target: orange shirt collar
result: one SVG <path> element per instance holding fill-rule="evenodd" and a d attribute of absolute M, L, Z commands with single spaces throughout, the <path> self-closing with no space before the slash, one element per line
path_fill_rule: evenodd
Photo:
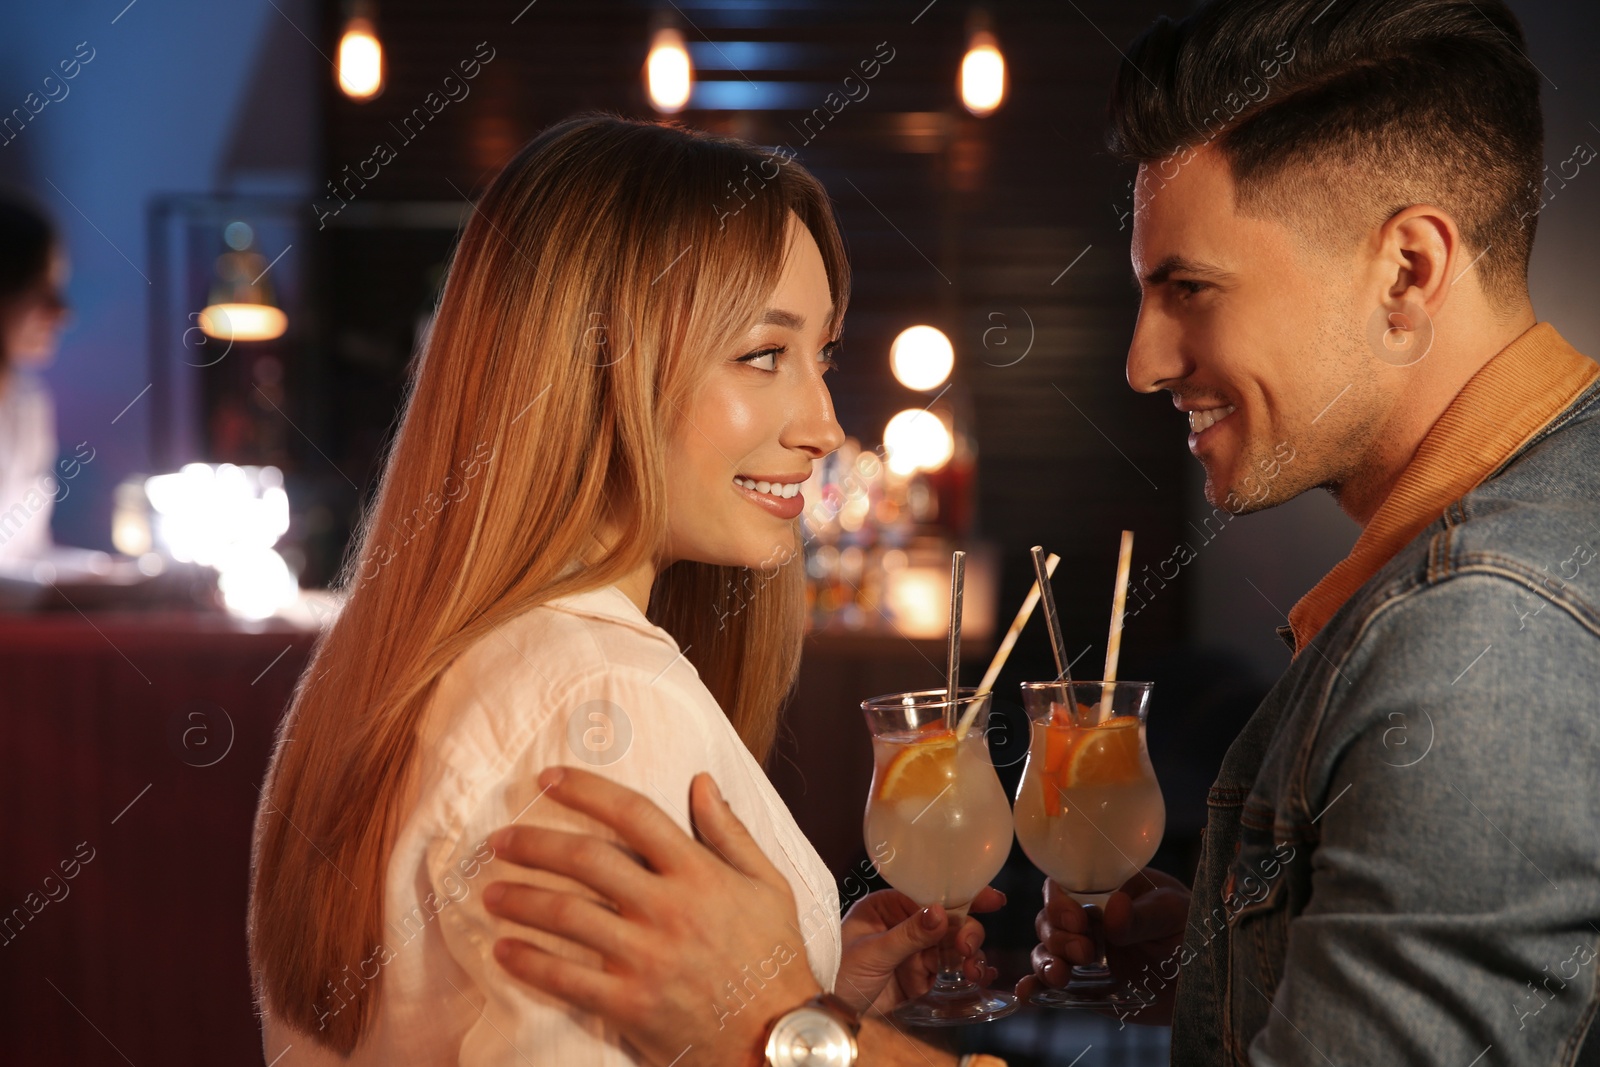
<path fill-rule="evenodd" d="M 1549 323 L 1538 323 L 1496 354 L 1470 379 L 1429 430 L 1390 493 L 1372 517 L 1349 554 L 1293 607 L 1288 617 L 1297 656 L 1345 602 L 1421 531 L 1441 516 L 1449 505 L 1476 487 L 1576 399 L 1600 374 L 1600 365 L 1572 348 Z"/>

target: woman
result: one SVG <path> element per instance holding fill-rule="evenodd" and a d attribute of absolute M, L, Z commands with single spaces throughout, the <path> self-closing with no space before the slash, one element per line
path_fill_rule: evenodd
<path fill-rule="evenodd" d="M 57 454 L 53 403 L 49 391 L 34 369 L 47 365 L 54 356 L 67 311 L 62 295 L 68 263 L 48 218 L 22 201 L 0 199 L 0 561 L 32 559 L 47 554 L 51 547 L 50 520 L 58 486 L 52 472 Z"/>
<path fill-rule="evenodd" d="M 505 822 L 566 834 L 602 833 L 578 869 L 614 870 L 623 836 L 545 795 L 536 777 L 552 765 L 587 766 L 658 804 L 687 832 L 692 792 L 703 840 L 733 849 L 742 873 L 690 887 L 735 900 L 724 920 L 700 931 L 746 991 L 715 1042 L 688 1053 L 680 1064 L 739 1062 L 769 1018 L 832 986 L 861 1008 L 881 998 L 899 964 L 913 969 L 947 923 L 884 894 L 865 910 L 899 918 L 855 923 L 851 946 L 841 944 L 834 882 L 760 770 L 797 667 L 804 616 L 795 521 L 812 464 L 842 441 L 825 384 L 848 294 L 847 266 L 825 193 L 804 170 L 749 145 L 652 124 L 588 117 L 557 125 L 522 150 L 485 192 L 461 238 L 371 516 L 350 565 L 348 601 L 317 649 L 282 729 L 257 820 L 249 936 L 269 1062 L 613 1064 L 672 1061 L 600 1017 L 511 979 L 495 962 L 494 942 L 513 933 L 573 962 L 593 959 L 592 950 L 491 917 L 482 890 L 497 878 L 549 893 L 576 886 L 570 879 L 498 863 L 486 837 Z M 593 897 L 554 906 L 580 920 Z M 711 800 L 708 772 L 727 801 Z"/>

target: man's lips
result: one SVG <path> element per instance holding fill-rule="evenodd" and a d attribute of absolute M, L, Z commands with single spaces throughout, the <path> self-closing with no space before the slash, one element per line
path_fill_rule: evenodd
<path fill-rule="evenodd" d="M 1204 408 L 1181 409 L 1187 412 L 1191 433 L 1200 434 L 1236 411 L 1236 406 L 1231 404 Z"/>
<path fill-rule="evenodd" d="M 1236 405 L 1225 403 L 1209 403 L 1202 405 L 1175 401 L 1178 407 L 1188 415 L 1190 430 L 1187 443 L 1191 453 L 1198 455 L 1201 445 L 1216 432 L 1216 428 L 1230 418 L 1237 410 Z"/>

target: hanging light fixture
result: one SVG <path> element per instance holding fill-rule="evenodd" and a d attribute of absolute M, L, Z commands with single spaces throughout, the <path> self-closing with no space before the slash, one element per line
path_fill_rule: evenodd
<path fill-rule="evenodd" d="M 383 90 L 385 82 L 385 66 L 383 50 L 376 31 L 374 5 L 368 0 L 354 0 L 348 8 L 349 15 L 337 51 L 337 77 L 340 88 L 350 98 L 360 101 L 372 99 Z"/>
<path fill-rule="evenodd" d="M 1007 72 L 1005 60 L 991 31 L 987 14 L 976 10 L 969 19 L 968 47 L 961 65 L 959 81 L 960 96 L 964 105 L 974 116 L 984 117 L 994 112 L 1003 102 L 1007 89 Z"/>
<path fill-rule="evenodd" d="M 198 325 L 206 335 L 223 341 L 258 341 L 275 339 L 285 332 L 288 318 L 277 305 L 271 282 L 266 278 L 270 265 L 263 255 L 253 249 L 254 232 L 247 223 L 235 220 L 224 228 L 224 242 L 228 249 L 218 257 L 208 303 L 198 316 Z"/>
<path fill-rule="evenodd" d="M 693 66 L 681 34 L 674 28 L 664 26 L 655 30 L 645 66 L 646 86 L 652 105 L 660 113 L 671 114 L 682 110 L 689 98 L 693 83 Z"/>

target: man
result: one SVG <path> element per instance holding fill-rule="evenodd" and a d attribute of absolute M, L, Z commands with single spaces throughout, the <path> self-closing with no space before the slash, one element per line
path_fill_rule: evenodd
<path fill-rule="evenodd" d="M 1600 831 L 1600 369 L 1534 317 L 1525 275 L 1544 190 L 1539 82 L 1516 21 L 1500 0 L 1217 0 L 1178 23 L 1162 20 L 1132 45 L 1112 97 L 1110 147 L 1139 166 L 1131 256 L 1143 299 L 1127 362 L 1128 382 L 1140 392 L 1168 391 L 1190 420 L 1189 448 L 1205 467 L 1207 499 L 1234 512 L 1261 510 L 1322 486 L 1364 530 L 1351 553 L 1294 607 L 1282 632 L 1294 660 L 1229 750 L 1208 799 L 1208 825 L 1193 892 L 1159 871 L 1138 875 L 1104 909 L 1113 969 L 1150 1003 L 1138 1021 L 1173 1022 L 1173 1064 L 1600 1064 Z M 1038 924 L 1042 940 L 1021 991 L 1066 984 L 1070 964 L 1092 958 L 1085 912 L 1051 884 Z"/>
<path fill-rule="evenodd" d="M 1324 486 L 1365 529 L 1353 552 L 1290 612 L 1292 664 L 1231 748 L 1210 794 L 1207 839 L 1193 891 L 1159 871 L 1139 874 L 1105 908 L 1114 971 L 1151 1002 L 1138 1021 L 1172 1021 L 1175 1064 L 1600 1064 L 1600 847 L 1600 369 L 1534 317 L 1525 273 L 1544 192 L 1539 82 L 1516 22 L 1500 0 L 1219 0 L 1179 23 L 1161 22 L 1132 47 L 1113 99 L 1113 149 L 1139 163 L 1132 260 L 1144 297 L 1127 364 L 1134 389 L 1169 392 L 1191 418 L 1190 448 L 1205 467 L 1210 501 L 1234 512 L 1258 510 Z M 1030 989 L 1065 984 L 1068 965 L 1091 957 L 1085 912 L 1048 885 Z M 650 1033 L 659 1048 L 713 1049 L 719 1033 L 709 1014 L 608 1010 L 590 1009 Z M 722 873 L 717 894 L 676 890 L 668 915 L 698 907 L 753 923 L 761 910 L 736 895 L 754 890 Z M 604 782 L 569 769 L 570 788 L 594 790 L 594 817 L 616 828 L 650 815 L 649 799 L 608 794 Z M 629 962 L 628 999 L 672 984 L 691 942 Z M 949 1063 L 949 1058 L 866 1029 L 861 1063 Z M 548 867 L 552 845 L 506 839 L 503 859 Z M 747 1038 L 720 1062 L 761 1062 Z M 692 927 L 676 918 L 643 925 L 650 931 Z M 505 918 L 540 927 L 549 920 L 507 910 Z M 549 978 L 508 962 L 527 981 Z"/>

